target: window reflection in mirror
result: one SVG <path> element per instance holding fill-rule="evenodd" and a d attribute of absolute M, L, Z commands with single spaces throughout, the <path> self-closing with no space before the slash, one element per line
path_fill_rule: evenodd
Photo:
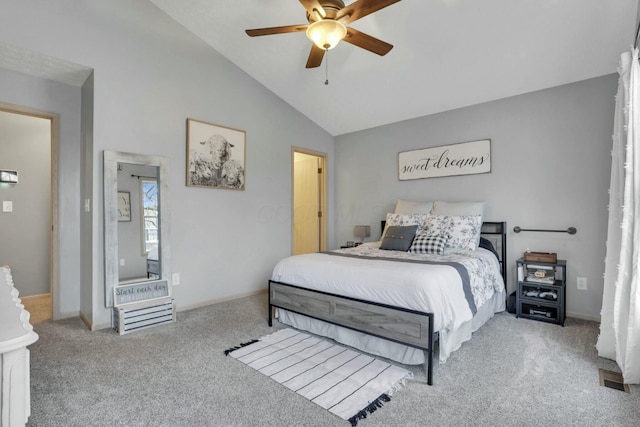
<path fill-rule="evenodd" d="M 147 278 L 152 279 L 160 279 L 159 258 L 159 222 L 158 187 L 156 179 L 144 178 L 140 178 L 140 188 L 141 234 L 142 252 L 147 258 Z"/>
<path fill-rule="evenodd" d="M 160 278 L 160 259 L 159 254 L 160 226 L 158 187 L 158 167 L 124 163 L 118 163 L 118 175 L 117 180 L 118 192 L 129 192 L 131 201 L 131 213 L 129 221 L 118 221 L 118 275 L 120 283 L 138 282 Z"/>
<path fill-rule="evenodd" d="M 142 245 L 143 254 L 147 254 L 153 250 L 157 250 L 158 242 L 158 228 L 159 224 L 158 211 L 158 195 L 157 182 L 155 179 L 141 178 L 140 181 L 141 206 L 140 207 L 142 215 L 141 221 Z"/>

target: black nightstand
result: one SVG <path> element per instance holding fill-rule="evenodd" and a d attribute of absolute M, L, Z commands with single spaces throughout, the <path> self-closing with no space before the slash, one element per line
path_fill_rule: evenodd
<path fill-rule="evenodd" d="M 554 263 L 527 261 L 521 258 L 516 261 L 517 270 L 516 316 L 536 320 L 557 324 L 564 326 L 566 311 L 566 260 L 558 260 Z"/>

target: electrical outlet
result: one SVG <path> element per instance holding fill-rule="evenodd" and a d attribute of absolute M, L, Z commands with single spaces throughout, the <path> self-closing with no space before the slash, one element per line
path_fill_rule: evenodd
<path fill-rule="evenodd" d="M 577 289 L 582 290 L 587 290 L 587 278 L 585 277 L 577 277 Z"/>
<path fill-rule="evenodd" d="M 173 273 L 172 276 L 172 285 L 176 286 L 179 285 L 180 285 L 180 274 L 178 273 Z"/>
<path fill-rule="evenodd" d="M 119 266 L 123 267 L 126 264 L 125 259 L 120 259 L 119 262 Z"/>

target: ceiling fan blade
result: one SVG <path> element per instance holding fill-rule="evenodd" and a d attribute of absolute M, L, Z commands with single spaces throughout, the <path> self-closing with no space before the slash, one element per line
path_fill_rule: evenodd
<path fill-rule="evenodd" d="M 393 45 L 351 28 L 347 28 L 347 34 L 343 40 L 346 42 L 382 56 L 388 53 L 393 47 Z"/>
<path fill-rule="evenodd" d="M 308 25 L 293 25 L 276 27 L 253 29 L 245 30 L 246 34 L 252 37 L 268 35 L 288 33 L 306 31 Z"/>
<path fill-rule="evenodd" d="M 351 23 L 370 14 L 400 1 L 401 0 L 358 0 L 346 6 L 337 13 L 335 19 L 340 21 L 345 24 Z"/>
<path fill-rule="evenodd" d="M 299 1 L 307 11 L 309 15 L 314 16 L 312 17 L 317 17 L 315 11 L 317 11 L 321 18 L 326 18 L 326 13 L 323 7 L 318 0 L 299 0 Z"/>
<path fill-rule="evenodd" d="M 306 68 L 312 68 L 319 67 L 321 64 L 326 50 L 320 48 L 313 44 L 307 61 Z"/>

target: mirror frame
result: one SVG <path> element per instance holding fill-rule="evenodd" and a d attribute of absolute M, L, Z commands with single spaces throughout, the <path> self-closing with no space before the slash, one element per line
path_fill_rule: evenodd
<path fill-rule="evenodd" d="M 170 213 L 168 200 L 169 166 L 169 160 L 165 157 L 114 151 L 104 149 L 103 158 L 103 197 L 104 219 L 104 261 L 105 283 L 105 308 L 113 308 L 113 289 L 119 285 L 117 198 L 117 183 L 118 163 L 126 163 L 158 167 L 158 198 L 160 205 L 160 243 L 159 248 L 160 262 L 160 279 L 170 283 L 171 272 L 170 267 Z"/>

